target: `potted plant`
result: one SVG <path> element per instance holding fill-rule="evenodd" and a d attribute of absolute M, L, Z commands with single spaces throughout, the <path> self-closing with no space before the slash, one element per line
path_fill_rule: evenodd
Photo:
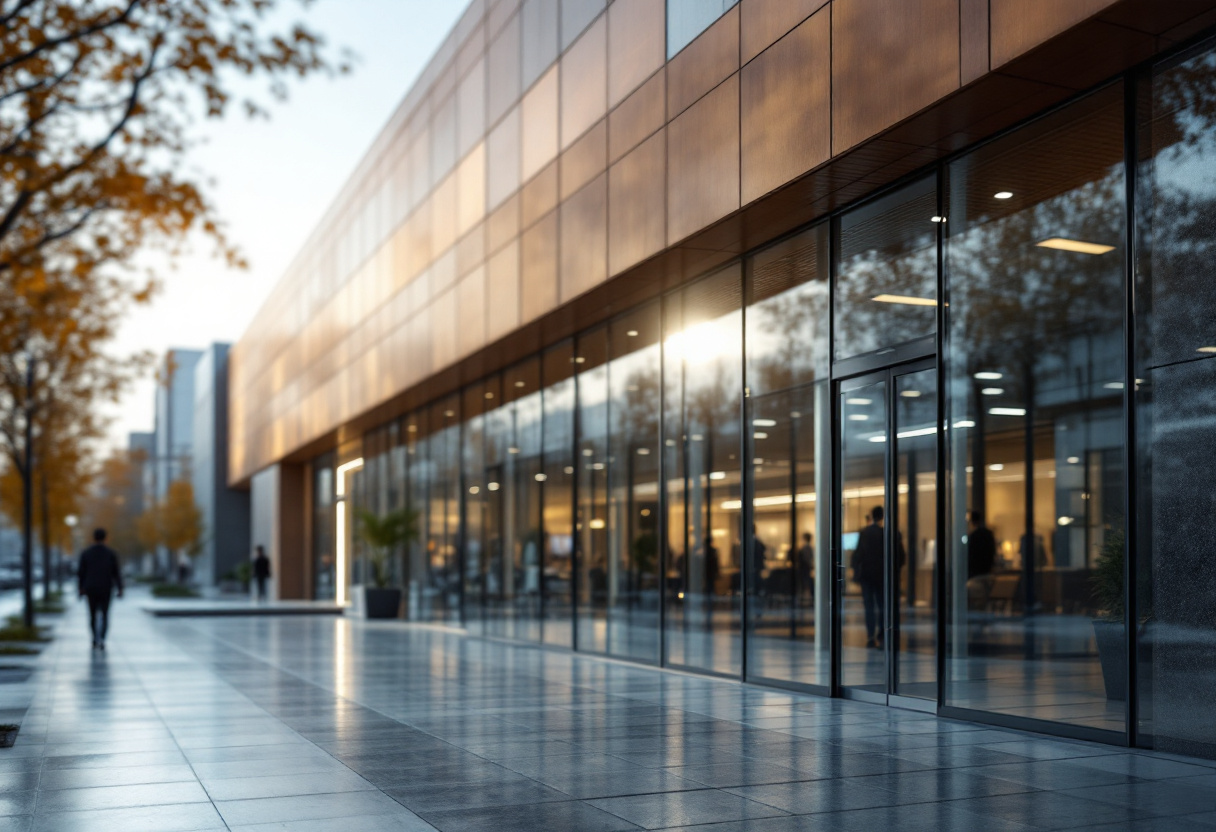
<path fill-rule="evenodd" d="M 403 508 L 381 515 L 365 510 L 357 512 L 357 528 L 359 536 L 369 547 L 368 562 L 372 585 L 364 589 L 366 616 L 370 618 L 396 618 L 400 608 L 402 593 L 400 587 L 389 587 L 391 575 L 390 559 L 400 547 L 412 541 L 417 536 L 418 526 L 417 513 L 410 508 Z"/>
<path fill-rule="evenodd" d="M 1121 527 L 1109 533 L 1095 563 L 1091 584 L 1099 615 L 1092 621 L 1107 699 L 1120 702 L 1126 699 L 1127 665 L 1124 590 L 1125 533 Z"/>

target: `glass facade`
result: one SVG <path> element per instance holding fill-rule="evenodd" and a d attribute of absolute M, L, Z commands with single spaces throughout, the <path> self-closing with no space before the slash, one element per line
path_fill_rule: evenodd
<path fill-rule="evenodd" d="M 667 10 L 667 53 L 668 59 L 679 52 L 699 35 L 739 2 L 739 0 L 666 0 Z"/>
<path fill-rule="evenodd" d="M 1216 191 L 1216 52 L 1199 52 L 1099 89 L 798 232 L 599 324 L 366 436 L 353 496 L 368 511 L 413 506 L 423 527 L 397 572 L 410 620 L 463 622 L 471 632 L 1086 737 L 1216 756 L 1208 681 L 1216 675 L 1210 644 L 1216 613 L 1209 450 L 1216 419 L 1216 318 L 1194 312 L 1216 304 L 1208 262 Z M 334 597 L 333 455 L 313 464 L 314 595 Z M 357 545 L 350 557 L 348 586 L 367 581 Z"/>

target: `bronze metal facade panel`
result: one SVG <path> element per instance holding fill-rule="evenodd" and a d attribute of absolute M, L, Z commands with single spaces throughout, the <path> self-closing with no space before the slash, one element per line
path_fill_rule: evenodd
<path fill-rule="evenodd" d="M 558 148 L 558 67 L 554 66 L 524 97 L 522 105 L 522 153 L 521 176 L 526 181 L 557 156 Z"/>
<path fill-rule="evenodd" d="M 456 322 L 456 348 L 459 356 L 463 357 L 471 353 L 484 344 L 486 335 L 486 270 L 484 266 L 480 266 L 460 281 L 457 287 L 455 303 L 459 314 Z"/>
<path fill-rule="evenodd" d="M 601 282 L 607 277 L 607 176 L 602 175 L 563 203 L 560 209 L 560 246 L 559 301 L 564 303 Z"/>
<path fill-rule="evenodd" d="M 518 242 L 514 241 L 490 258 L 487 268 L 487 338 L 492 341 L 506 335 L 520 324 L 520 254 Z"/>
<path fill-rule="evenodd" d="M 825 9 L 811 17 L 744 67 L 740 72 L 741 176 L 741 199 L 746 204 L 829 159 L 831 146 L 831 72 L 830 11 Z"/>
<path fill-rule="evenodd" d="M 989 71 L 989 0 L 960 0 L 960 82 L 965 85 L 981 77 Z"/>
<path fill-rule="evenodd" d="M 609 116 L 609 161 L 614 162 L 665 124 L 665 101 L 666 87 L 665 70 L 660 70 L 616 108 Z"/>
<path fill-rule="evenodd" d="M 737 71 L 739 66 L 739 7 L 735 6 L 720 18 L 667 64 L 667 112 L 669 121 L 680 113 L 726 78 Z"/>
<path fill-rule="evenodd" d="M 613 108 L 665 63 L 665 0 L 615 0 L 608 10 L 608 106 Z"/>
<path fill-rule="evenodd" d="M 607 56 L 607 17 L 602 17 L 575 42 L 561 60 L 562 81 L 560 97 L 561 149 L 567 148 L 606 112 L 607 82 L 606 78 Z"/>
<path fill-rule="evenodd" d="M 1114 4 L 1117 0 L 1070 0 L 1063 2 L 1056 0 L 990 0 L 991 66 L 997 69 L 1015 58 Z"/>
<path fill-rule="evenodd" d="M 487 115 L 488 123 L 492 125 L 518 101 L 521 93 L 521 52 L 519 15 L 513 15 L 490 44 L 487 55 Z"/>
<path fill-rule="evenodd" d="M 520 198 L 518 194 L 508 199 L 492 213 L 487 221 L 486 240 L 486 249 L 491 256 L 505 245 L 518 237 L 520 226 L 519 212 Z"/>
<path fill-rule="evenodd" d="M 835 0 L 832 5 L 833 154 L 841 153 L 957 89 L 959 85 L 959 0 Z"/>
<path fill-rule="evenodd" d="M 609 209 L 609 274 L 617 274 L 661 250 L 665 246 L 666 200 L 666 135 L 661 131 L 633 150 L 610 169 L 608 201 Z"/>
<path fill-rule="evenodd" d="M 563 154 L 560 160 L 560 199 L 565 200 L 606 169 L 607 121 L 602 119 L 597 125 L 586 133 Z"/>
<path fill-rule="evenodd" d="M 558 216 L 555 210 L 521 235 L 521 296 L 520 307 L 521 323 L 526 323 L 554 309 L 558 303 Z"/>
<path fill-rule="evenodd" d="M 558 204 L 559 178 L 559 165 L 554 161 L 522 189 L 521 196 L 521 227 L 526 228 L 553 209 Z"/>
<path fill-rule="evenodd" d="M 487 193 L 487 205 L 492 211 L 519 188 L 520 182 L 521 148 L 519 109 L 514 107 L 490 133 L 487 142 L 487 162 L 488 170 Z"/>
<path fill-rule="evenodd" d="M 669 124 L 667 133 L 668 147 L 667 242 L 671 245 L 739 208 L 739 80 L 735 74 Z"/>
<path fill-rule="evenodd" d="M 827 4 L 828 0 L 740 0 L 740 44 L 741 62 L 745 64 L 751 60 Z"/>

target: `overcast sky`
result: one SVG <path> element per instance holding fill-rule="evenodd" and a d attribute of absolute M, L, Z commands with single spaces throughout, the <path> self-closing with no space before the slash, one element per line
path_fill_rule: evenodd
<path fill-rule="evenodd" d="M 250 121 L 235 111 L 225 122 L 203 125 L 207 142 L 192 153 L 191 164 L 215 183 L 210 189 L 231 238 L 243 250 L 250 264 L 247 270 L 230 270 L 205 247 L 181 259 L 175 271 L 162 273 L 163 290 L 151 305 L 134 311 L 124 323 L 114 350 L 121 352 L 149 349 L 161 354 L 170 347 L 199 348 L 216 341 L 236 342 L 382 127 L 467 5 L 468 0 L 319 0 L 304 18 L 332 44 L 348 47 L 356 54 L 354 73 L 331 80 L 319 77 L 292 86 L 289 101 L 273 107 L 270 121 Z M 110 434 L 113 445 L 125 448 L 127 432 L 152 430 L 154 383 L 149 377 L 132 388 L 117 410 Z M 295 3 L 287 3 L 292 19 L 300 17 Z"/>

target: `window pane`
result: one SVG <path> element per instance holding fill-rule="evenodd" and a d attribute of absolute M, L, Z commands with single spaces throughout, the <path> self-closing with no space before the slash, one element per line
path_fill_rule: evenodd
<path fill-rule="evenodd" d="M 1216 566 L 1210 543 L 1216 531 L 1212 497 L 1216 492 L 1216 363 L 1216 288 L 1211 267 L 1216 228 L 1216 52 L 1208 51 L 1161 70 L 1155 76 L 1140 131 L 1147 158 L 1141 168 L 1140 223 L 1145 234 L 1137 296 L 1138 547 L 1137 618 L 1140 706 L 1139 727 L 1157 749 L 1216 758 L 1216 706 L 1210 693 L 1216 658 L 1211 646 L 1216 624 L 1212 587 L 1216 585 Z"/>
<path fill-rule="evenodd" d="M 544 449 L 541 488 L 543 495 L 543 558 L 541 584 L 543 616 L 542 636 L 546 643 L 572 647 L 573 603 L 573 536 L 575 389 L 573 374 L 573 344 L 568 342 L 547 352 L 543 358 Z"/>
<path fill-rule="evenodd" d="M 1098 585 L 1115 576 L 1114 596 L 1120 597 L 1124 517 L 1123 323 L 1124 319 L 1124 209 L 1122 89 L 1115 86 L 963 158 L 949 167 L 950 209 L 946 252 L 950 289 L 949 326 L 950 444 L 953 505 L 949 522 L 954 541 L 950 574 L 947 701 L 952 705 L 1124 731 L 1122 655 L 1109 654 L 1123 638 L 1122 604 L 1105 598 Z"/>
<path fill-rule="evenodd" d="M 741 644 L 738 636 L 741 577 L 741 438 L 739 434 L 742 356 L 741 275 L 737 265 L 692 286 L 667 300 L 664 327 L 666 489 L 668 497 L 667 659 L 672 663 L 735 675 L 741 672 Z"/>
<path fill-rule="evenodd" d="M 753 481 L 753 521 L 748 676 L 822 685 L 830 684 L 830 581 L 815 579 L 829 573 L 829 510 L 819 510 L 819 496 L 830 493 L 829 468 L 831 432 L 828 337 L 828 230 L 823 224 L 755 255 L 748 264 L 746 327 L 749 444 Z"/>
<path fill-rule="evenodd" d="M 737 0 L 667 0 L 667 54 L 669 59 L 680 51 L 739 1 Z"/>
<path fill-rule="evenodd" d="M 937 264 L 936 233 L 940 223 L 935 222 L 937 197 L 934 177 L 929 177 L 843 215 L 839 224 L 839 259 L 835 300 L 835 355 L 837 359 L 923 344 L 922 352 L 931 352 L 937 312 L 936 284 Z"/>
<path fill-rule="evenodd" d="M 578 382 L 579 429 L 577 465 L 578 489 L 577 536 L 579 577 L 578 604 L 578 649 L 605 652 L 609 651 L 607 510 L 608 408 L 607 328 L 600 328 L 578 338 L 575 362 L 579 371 Z"/>

